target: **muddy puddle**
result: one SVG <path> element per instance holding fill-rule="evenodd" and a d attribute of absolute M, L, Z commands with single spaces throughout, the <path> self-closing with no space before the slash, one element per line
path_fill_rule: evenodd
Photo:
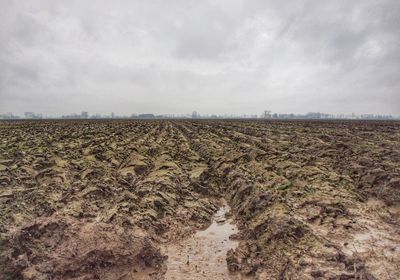
<path fill-rule="evenodd" d="M 231 219 L 225 217 L 230 210 L 225 200 L 221 200 L 222 206 L 214 216 L 212 223 L 207 229 L 198 232 L 184 240 L 176 244 L 169 245 L 163 249 L 168 256 L 167 265 L 167 272 L 164 279 L 242 279 L 240 275 L 234 275 L 229 272 L 227 267 L 226 258 L 228 250 L 238 247 L 238 241 L 230 240 L 229 236 L 238 232 L 238 229 Z"/>

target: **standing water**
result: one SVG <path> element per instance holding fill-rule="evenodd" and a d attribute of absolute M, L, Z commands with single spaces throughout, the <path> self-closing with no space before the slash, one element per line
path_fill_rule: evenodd
<path fill-rule="evenodd" d="M 233 224 L 231 219 L 226 219 L 225 214 L 231 210 L 223 199 L 223 205 L 214 216 L 212 223 L 206 230 L 200 231 L 179 243 L 167 247 L 165 252 L 168 256 L 167 265 L 167 271 L 165 279 L 230 279 L 239 279 L 229 274 L 226 261 L 226 257 L 228 250 L 238 247 L 238 242 L 229 239 L 229 236 L 238 232 L 237 226 Z"/>

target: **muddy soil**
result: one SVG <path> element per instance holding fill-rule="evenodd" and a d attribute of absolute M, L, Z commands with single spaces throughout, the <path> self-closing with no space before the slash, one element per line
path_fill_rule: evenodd
<path fill-rule="evenodd" d="M 168 256 L 167 264 L 167 271 L 165 275 L 165 279 L 173 280 L 178 279 L 243 279 L 242 275 L 230 273 L 226 264 L 226 259 L 228 251 L 236 249 L 238 245 L 238 241 L 231 240 L 231 236 L 238 233 L 238 230 L 232 219 L 225 216 L 229 213 L 230 209 L 225 200 L 222 200 L 220 208 L 213 217 L 211 225 L 206 230 L 201 230 L 177 243 L 173 244 L 165 244 L 164 254 Z"/>
<path fill-rule="evenodd" d="M 0 279 L 266 279 L 400 279 L 400 122 L 275 121 L 1 121 L 0 126 Z M 221 205 L 222 197 L 229 206 Z"/>

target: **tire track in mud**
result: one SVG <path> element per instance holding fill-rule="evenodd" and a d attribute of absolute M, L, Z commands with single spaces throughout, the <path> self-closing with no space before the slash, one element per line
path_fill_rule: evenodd
<path fill-rule="evenodd" d="M 237 247 L 237 241 L 230 240 L 229 237 L 237 232 L 237 227 L 233 224 L 231 219 L 227 219 L 226 215 L 231 211 L 224 200 L 221 200 L 221 207 L 213 217 L 212 223 L 207 229 L 198 231 L 193 235 L 174 244 L 165 246 L 165 252 L 168 256 L 167 265 L 168 269 L 165 275 L 165 280 L 180 279 L 239 279 L 243 279 L 239 274 L 234 275 L 230 273 L 226 264 L 226 256 L 228 251 Z"/>

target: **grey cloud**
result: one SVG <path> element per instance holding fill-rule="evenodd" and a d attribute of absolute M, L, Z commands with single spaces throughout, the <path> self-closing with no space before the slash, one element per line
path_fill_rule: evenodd
<path fill-rule="evenodd" d="M 230 0 L 206 1 L 185 0 L 163 1 L 49 1 L 15 1 L 1 0 L 0 24 L 0 112 L 11 111 L 21 114 L 25 111 L 39 111 L 50 114 L 62 114 L 83 110 L 102 113 L 115 112 L 129 114 L 134 112 L 179 113 L 196 110 L 202 113 L 260 113 L 266 108 L 274 111 L 299 113 L 310 111 L 400 114 L 400 33 L 400 2 L 393 0 L 315 1 Z"/>

